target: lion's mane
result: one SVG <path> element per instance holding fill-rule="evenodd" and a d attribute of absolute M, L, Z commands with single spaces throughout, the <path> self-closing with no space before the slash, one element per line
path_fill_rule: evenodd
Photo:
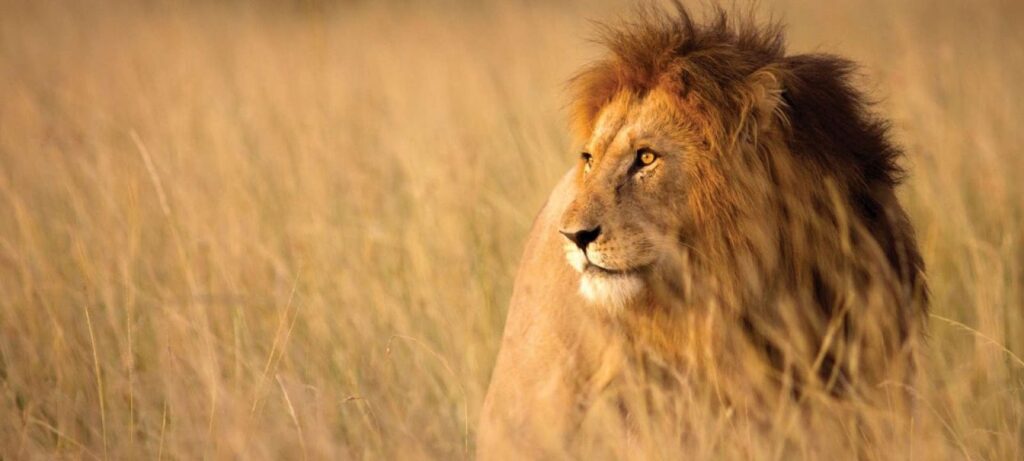
<path fill-rule="evenodd" d="M 585 68 L 571 80 L 573 128 L 578 139 L 588 139 L 601 109 L 621 91 L 642 96 L 656 88 L 675 96 L 679 109 L 705 140 L 704 153 L 692 159 L 695 176 L 685 209 L 693 218 L 692 232 L 677 237 L 686 247 L 678 256 L 679 280 L 669 280 L 662 289 L 679 301 L 673 306 L 639 316 L 634 322 L 666 356 L 696 356 L 696 351 L 678 351 L 678 333 L 665 330 L 682 328 L 680 312 L 697 309 L 718 317 L 721 330 L 703 338 L 688 338 L 682 342 L 717 354 L 753 352 L 766 363 L 773 382 L 790 382 L 795 389 L 814 381 L 832 394 L 848 393 L 858 381 L 872 385 L 908 370 L 908 336 L 920 330 L 926 307 L 922 262 L 911 227 L 893 192 L 904 175 L 899 165 L 903 152 L 890 141 L 888 124 L 873 113 L 867 99 L 852 83 L 856 65 L 842 58 L 825 54 L 786 56 L 781 26 L 757 26 L 751 19 L 731 19 L 719 10 L 710 21 L 698 23 L 679 5 L 675 14 L 646 10 L 637 21 L 602 28 L 601 41 L 610 51 L 609 56 Z M 749 371 L 749 359 L 719 355 L 713 376 L 729 375 L 722 362 L 741 363 Z M 734 341 L 732 332 L 742 332 L 743 342 Z"/>

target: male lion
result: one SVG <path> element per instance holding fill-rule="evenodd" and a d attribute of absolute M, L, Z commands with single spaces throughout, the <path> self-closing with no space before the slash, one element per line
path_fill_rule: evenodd
<path fill-rule="evenodd" d="M 648 412 L 673 407 L 664 396 L 688 395 L 682 413 L 698 408 L 694 396 L 706 396 L 704 409 L 722 414 L 741 414 L 752 421 L 767 421 L 781 402 L 837 401 L 879 403 L 880 383 L 906 383 L 913 368 L 911 347 L 923 324 L 926 305 L 922 263 L 908 219 L 893 193 L 902 173 L 896 163 L 902 153 L 888 141 L 887 124 L 872 114 L 862 95 L 850 85 L 853 63 L 831 55 L 785 55 L 780 26 L 755 26 L 750 20 L 732 21 L 721 10 L 708 22 L 698 23 L 678 4 L 676 13 L 644 11 L 638 21 L 603 30 L 609 56 L 586 67 L 572 79 L 574 132 L 582 152 L 578 164 L 562 178 L 536 219 L 517 274 L 502 344 L 482 414 L 478 445 L 481 455 L 557 456 L 590 426 L 606 428 L 610 419 L 593 417 L 599 407 L 620 418 L 626 442 L 642 437 Z"/>

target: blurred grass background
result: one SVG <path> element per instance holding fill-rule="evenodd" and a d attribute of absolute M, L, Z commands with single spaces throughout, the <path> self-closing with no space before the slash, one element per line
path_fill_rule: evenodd
<path fill-rule="evenodd" d="M 463 458 L 472 456 L 476 420 L 496 353 L 517 258 L 534 214 L 573 157 L 564 119 L 563 83 L 576 68 L 598 55 L 591 20 L 611 20 L 630 11 L 628 2 L 443 1 L 344 2 L 4 1 L 0 1 L 0 459 L 100 458 L 125 459 Z M 912 175 L 900 192 L 918 230 L 934 300 L 920 413 L 942 431 L 941 442 L 912 452 L 926 459 L 1023 459 L 1024 443 L 1024 131 L 1016 127 L 1024 117 L 1024 5 L 1014 1 L 778 1 L 761 3 L 757 8 L 789 24 L 790 52 L 829 51 L 863 63 L 862 83 L 893 123 Z"/>

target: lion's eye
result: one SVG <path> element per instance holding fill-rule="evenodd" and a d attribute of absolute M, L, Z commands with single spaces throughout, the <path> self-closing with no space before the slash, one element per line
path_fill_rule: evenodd
<path fill-rule="evenodd" d="M 657 154 L 649 149 L 645 148 L 637 151 L 637 163 L 642 166 L 648 166 L 652 164 L 658 158 Z"/>

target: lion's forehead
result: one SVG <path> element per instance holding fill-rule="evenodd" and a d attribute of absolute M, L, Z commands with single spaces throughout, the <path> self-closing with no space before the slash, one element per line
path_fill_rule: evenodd
<path fill-rule="evenodd" d="M 645 138 L 658 138 L 668 134 L 663 132 L 671 123 L 672 118 L 677 116 L 678 112 L 663 96 L 657 93 L 653 93 L 642 99 L 626 96 L 617 97 L 607 104 L 600 114 L 591 137 L 586 147 L 592 154 L 600 156 L 617 146 L 628 147 Z"/>
<path fill-rule="evenodd" d="M 618 98 L 603 108 L 588 144 L 588 150 L 595 155 L 603 155 L 604 153 L 619 136 L 625 126 L 630 119 L 630 114 L 635 104 L 628 99 Z"/>

